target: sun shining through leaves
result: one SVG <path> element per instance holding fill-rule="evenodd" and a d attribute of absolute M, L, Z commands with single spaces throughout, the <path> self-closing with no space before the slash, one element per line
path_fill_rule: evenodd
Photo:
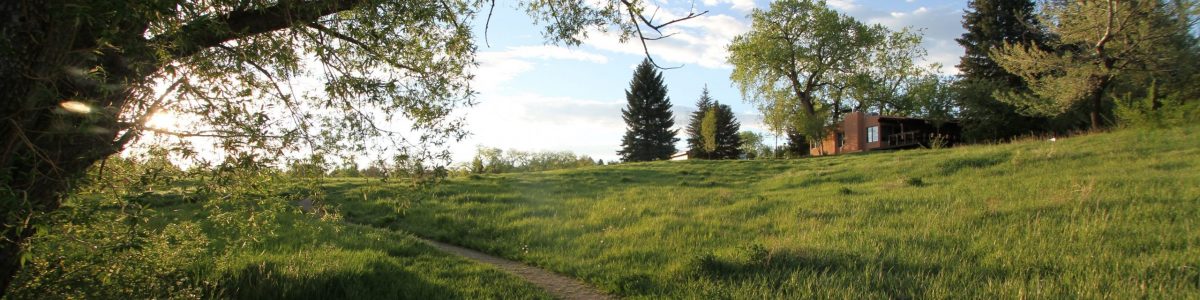
<path fill-rule="evenodd" d="M 160 111 L 152 114 L 145 123 L 146 128 L 174 131 L 178 131 L 183 123 L 179 115 L 170 111 Z"/>

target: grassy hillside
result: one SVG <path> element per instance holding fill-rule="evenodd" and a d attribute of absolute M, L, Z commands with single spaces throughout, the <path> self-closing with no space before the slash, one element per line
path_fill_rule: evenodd
<path fill-rule="evenodd" d="M 259 182 L 240 182 L 234 186 L 256 186 L 209 197 L 194 189 L 155 192 L 121 204 L 105 201 L 126 196 L 85 191 L 70 200 L 60 222 L 41 231 L 30 252 L 31 256 L 6 297 L 13 299 L 462 299 L 550 299 L 542 289 L 495 268 L 438 251 L 402 232 L 340 222 L 335 215 L 304 212 L 294 205 L 298 186 L 278 183 L 288 178 L 252 177 Z"/>
<path fill-rule="evenodd" d="M 619 295 L 682 298 L 1012 298 L 1200 298 L 1200 127 L 1165 130 L 1128 130 L 1057 140 L 1032 140 L 1011 144 L 879 153 L 782 161 L 699 161 L 638 163 L 539 173 L 453 179 L 423 197 L 399 185 L 345 181 L 329 183 L 329 199 L 336 199 L 348 221 L 404 230 L 526 262 L 580 278 Z"/>

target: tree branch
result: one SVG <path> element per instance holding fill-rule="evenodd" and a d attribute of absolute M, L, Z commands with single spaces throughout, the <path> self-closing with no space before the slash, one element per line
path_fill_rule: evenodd
<path fill-rule="evenodd" d="M 620 0 L 626 6 L 626 10 L 640 40 L 645 55 L 652 65 L 660 69 L 674 69 L 682 67 L 663 67 L 658 65 L 650 55 L 646 41 L 660 40 L 675 34 L 663 35 L 660 29 L 671 24 L 701 16 L 709 12 L 707 10 L 699 13 L 691 12 L 686 16 L 672 20 L 662 24 L 656 25 L 649 19 L 639 13 L 637 8 L 628 0 Z M 643 33 L 641 27 L 641 23 L 652 29 L 660 35 L 659 37 L 647 38 Z"/>
<path fill-rule="evenodd" d="M 247 133 L 239 133 L 224 131 L 212 131 L 190 132 L 183 132 L 151 127 L 148 127 L 143 130 L 160 134 L 168 135 L 183 138 L 199 137 L 222 138 L 267 138 L 280 139 L 286 137 L 286 135 L 267 135 Z"/>
<path fill-rule="evenodd" d="M 228 41 L 286 28 L 298 23 L 310 23 L 324 16 L 351 9 L 366 2 L 365 0 L 281 0 L 273 6 L 254 10 L 233 11 L 225 14 L 198 19 L 185 25 L 178 31 L 157 36 L 149 40 L 151 44 L 165 45 L 169 54 L 176 58 L 188 57 L 206 49 Z"/>
<path fill-rule="evenodd" d="M 491 3 L 488 14 L 485 24 L 484 36 L 485 38 L 485 45 L 490 48 L 490 44 L 488 36 L 488 34 L 490 27 L 490 21 L 492 17 L 495 7 L 495 0 L 492 0 Z"/>
<path fill-rule="evenodd" d="M 343 34 L 321 25 L 314 22 L 310 22 L 305 24 L 307 26 L 334 37 L 341 40 L 354 44 L 358 46 L 365 51 L 376 57 L 378 59 L 387 62 L 395 67 L 405 69 L 417 73 L 422 73 L 419 69 L 403 64 L 377 52 L 373 48 L 361 41 L 352 37 Z"/>
<path fill-rule="evenodd" d="M 1094 46 L 1097 55 L 1104 56 L 1104 48 L 1106 43 L 1111 39 L 1116 7 L 1113 0 L 1107 0 L 1107 17 L 1105 29 L 1100 37 Z"/>

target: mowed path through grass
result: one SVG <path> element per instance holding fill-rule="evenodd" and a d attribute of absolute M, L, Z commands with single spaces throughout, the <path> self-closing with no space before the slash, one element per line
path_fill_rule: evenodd
<path fill-rule="evenodd" d="M 1163 130 L 1127 130 L 1051 141 L 1033 140 L 1011 144 L 775 161 L 697 161 L 641 163 L 527 174 L 510 174 L 455 179 L 423 193 L 400 185 L 339 181 L 328 183 L 329 198 L 339 204 L 348 221 L 404 230 L 577 277 L 614 294 L 627 297 L 714 298 L 1200 298 L 1200 127 Z"/>
<path fill-rule="evenodd" d="M 612 298 L 573 278 L 557 274 L 518 262 L 489 255 L 470 249 L 435 241 L 422 239 L 423 242 L 443 252 L 455 255 L 481 263 L 492 265 L 504 271 L 517 276 L 543 289 L 548 293 L 559 299 L 576 300 L 574 299 L 600 300 Z"/>

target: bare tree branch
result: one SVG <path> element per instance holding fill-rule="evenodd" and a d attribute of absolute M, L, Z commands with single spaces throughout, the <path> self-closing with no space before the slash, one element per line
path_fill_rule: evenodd
<path fill-rule="evenodd" d="M 661 28 L 671 24 L 701 16 L 709 12 L 705 11 L 699 13 L 691 12 L 686 16 L 668 21 L 668 22 L 656 25 L 652 22 L 653 16 L 649 19 L 639 13 L 637 7 L 628 0 L 620 0 L 625 6 L 631 22 L 634 26 L 639 39 L 642 45 L 643 51 L 648 61 L 657 68 L 662 69 L 674 69 L 681 68 L 682 65 L 674 67 L 663 67 L 658 64 L 650 54 L 646 41 L 651 41 L 663 39 L 675 34 L 662 35 Z M 641 28 L 642 24 L 656 31 L 661 36 L 648 38 L 644 34 Z M 656 9 L 655 15 L 658 13 Z"/>
<path fill-rule="evenodd" d="M 494 11 L 495 5 L 495 0 L 492 0 L 491 3 L 488 14 L 485 24 L 485 29 L 484 33 L 485 37 L 485 45 L 490 48 L 490 42 L 488 36 L 488 34 L 490 26 L 490 21 L 492 17 Z"/>

